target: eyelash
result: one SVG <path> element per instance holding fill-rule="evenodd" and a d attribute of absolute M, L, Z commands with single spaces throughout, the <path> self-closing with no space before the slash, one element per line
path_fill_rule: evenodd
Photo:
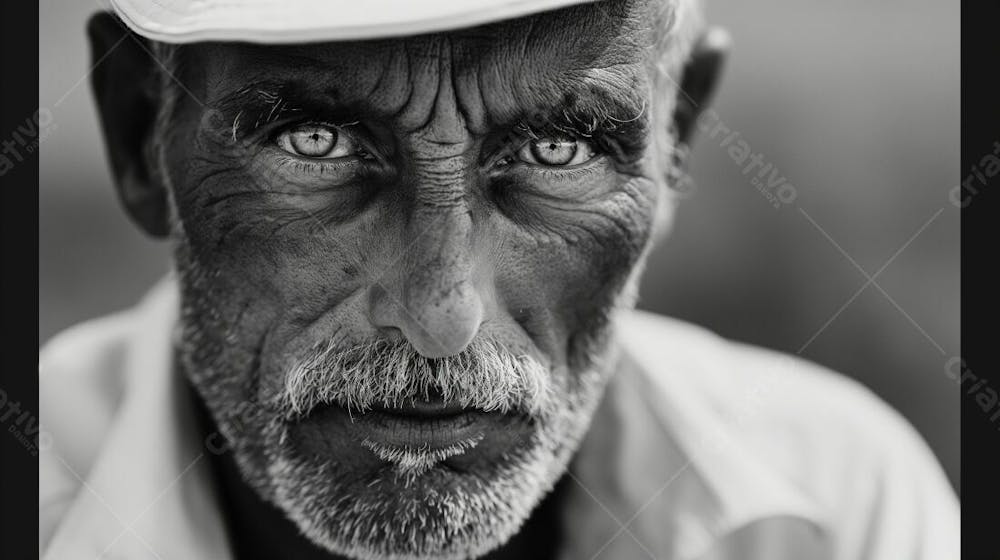
<path fill-rule="evenodd" d="M 371 143 L 364 133 L 355 129 L 360 121 L 355 121 L 339 123 L 334 121 L 314 118 L 301 118 L 294 121 L 281 124 L 267 136 L 267 142 L 270 147 L 276 147 L 281 154 L 296 161 L 325 167 L 342 165 L 346 162 L 337 161 L 345 158 L 312 158 L 291 153 L 280 146 L 278 140 L 283 133 L 304 125 L 314 124 L 336 129 L 337 133 L 349 135 L 357 147 L 358 153 L 354 154 L 351 163 L 355 163 L 359 160 L 364 161 L 378 161 L 377 151 L 372 148 Z"/>
<path fill-rule="evenodd" d="M 260 154 L 270 161 L 269 166 L 280 182 L 301 182 L 304 188 L 311 190 L 320 186 L 339 189 L 355 179 L 361 173 L 374 168 L 370 165 L 365 165 L 376 159 L 369 147 L 369 142 L 360 134 L 349 129 L 354 123 L 336 124 L 328 120 L 312 118 L 301 118 L 294 121 L 276 124 L 267 132 L 262 131 L 261 137 L 265 148 Z M 278 138 L 284 133 L 295 128 L 310 123 L 314 123 L 337 128 L 339 132 L 351 135 L 358 147 L 359 152 L 349 157 L 327 158 L 313 158 L 297 155 L 286 150 L 279 145 Z"/>
<path fill-rule="evenodd" d="M 571 167 L 556 167 L 533 164 L 524 164 L 530 167 L 530 173 L 543 179 L 550 179 L 554 181 L 561 181 L 570 182 L 579 181 L 593 176 L 599 172 L 599 166 L 594 165 L 595 156 L 592 160 L 580 165 Z"/>
<path fill-rule="evenodd" d="M 359 166 L 363 161 L 359 159 L 354 159 L 340 158 L 348 161 L 339 161 L 333 159 L 306 158 L 293 155 L 282 151 L 281 159 L 277 165 L 284 168 L 293 168 L 294 171 L 318 174 L 343 171 L 348 168 Z"/>
<path fill-rule="evenodd" d="M 513 141 L 508 141 L 492 158 L 491 168 L 495 170 L 508 168 L 519 165 L 533 167 L 550 175 L 557 174 L 564 179 L 570 171 L 582 171 L 591 165 L 596 159 L 609 153 L 599 138 L 577 135 L 570 135 L 563 132 L 549 134 L 534 130 L 523 128 Z M 553 166 L 523 161 L 518 157 L 518 153 L 525 147 L 526 143 L 536 140 L 543 139 L 555 135 L 559 135 L 569 137 L 579 141 L 587 142 L 591 147 L 594 155 L 588 161 L 571 166 Z"/>

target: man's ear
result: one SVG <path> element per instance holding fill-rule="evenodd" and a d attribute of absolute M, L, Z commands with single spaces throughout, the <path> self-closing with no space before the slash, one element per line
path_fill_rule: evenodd
<path fill-rule="evenodd" d="M 105 142 L 119 197 L 134 222 L 151 235 L 158 237 L 165 236 L 169 230 L 168 221 L 167 194 L 164 186 L 157 180 L 150 148 L 159 102 L 159 93 L 157 89 L 157 62 L 152 58 L 150 45 L 141 42 L 143 38 L 131 34 L 111 12 L 100 12 L 90 18 L 87 29 L 94 69 L 91 75 L 91 83 L 95 96 Z"/>
<path fill-rule="evenodd" d="M 705 31 L 696 42 L 688 61 L 685 66 L 675 109 L 673 126 L 679 143 L 690 145 L 697 120 L 702 111 L 706 109 L 711 100 L 721 75 L 725 60 L 730 49 L 731 41 L 729 34 L 723 28 L 713 27 Z"/>

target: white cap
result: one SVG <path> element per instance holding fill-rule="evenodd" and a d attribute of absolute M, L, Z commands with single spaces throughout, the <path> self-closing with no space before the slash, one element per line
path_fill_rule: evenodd
<path fill-rule="evenodd" d="M 495 22 L 568 6 L 590 2 L 595 0 L 111 0 L 115 13 L 135 32 L 145 37 L 167 43 L 184 43 L 200 41 L 242 41 L 260 43 L 296 43 L 316 41 L 357 40 L 436 32 Z"/>

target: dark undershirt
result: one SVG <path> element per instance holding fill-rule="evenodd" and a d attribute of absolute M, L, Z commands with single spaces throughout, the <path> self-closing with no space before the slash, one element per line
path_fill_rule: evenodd
<path fill-rule="evenodd" d="M 300 534 L 296 526 L 277 508 L 261 499 L 256 492 L 245 483 L 230 452 L 218 454 L 207 452 L 217 492 L 217 500 L 225 523 L 231 549 L 238 560 L 267 560 L 291 558 L 297 560 L 333 560 L 341 558 L 320 548 Z M 568 476 L 563 476 L 553 489 L 535 509 L 518 534 L 499 549 L 480 560 L 500 560 L 510 558 L 522 560 L 549 560 L 555 558 L 562 540 L 559 505 L 569 483 Z M 193 388 L 188 385 L 195 407 L 196 422 L 203 437 L 218 433 L 203 401 Z"/>

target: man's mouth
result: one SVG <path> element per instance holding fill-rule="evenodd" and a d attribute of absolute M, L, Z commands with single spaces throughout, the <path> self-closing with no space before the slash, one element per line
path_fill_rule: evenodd
<path fill-rule="evenodd" d="M 362 445 L 380 459 L 395 466 L 398 472 L 412 477 L 420 474 L 438 464 L 462 455 L 474 449 L 485 437 L 485 431 L 490 428 L 488 414 L 477 410 L 424 401 L 396 408 L 378 408 L 353 419 L 364 437 Z"/>
<path fill-rule="evenodd" d="M 529 434 L 531 420 L 523 413 L 490 411 L 465 406 L 457 402 L 446 402 L 435 395 L 425 399 L 414 399 L 388 406 L 378 406 L 363 411 L 334 404 L 324 405 L 311 413 L 297 425 L 305 437 L 298 439 L 314 452 L 335 453 L 341 460 L 351 455 L 364 462 L 362 455 L 380 464 L 390 463 L 399 472 L 411 475 L 419 474 L 440 463 L 458 470 L 498 460 L 502 455 L 517 445 Z"/>
<path fill-rule="evenodd" d="M 473 438 L 482 438 L 485 431 L 490 428 L 490 414 L 483 411 L 437 401 L 414 401 L 395 408 L 378 407 L 363 413 L 351 413 L 351 420 L 364 439 L 390 446 L 427 449 L 432 450 L 455 445 Z"/>

